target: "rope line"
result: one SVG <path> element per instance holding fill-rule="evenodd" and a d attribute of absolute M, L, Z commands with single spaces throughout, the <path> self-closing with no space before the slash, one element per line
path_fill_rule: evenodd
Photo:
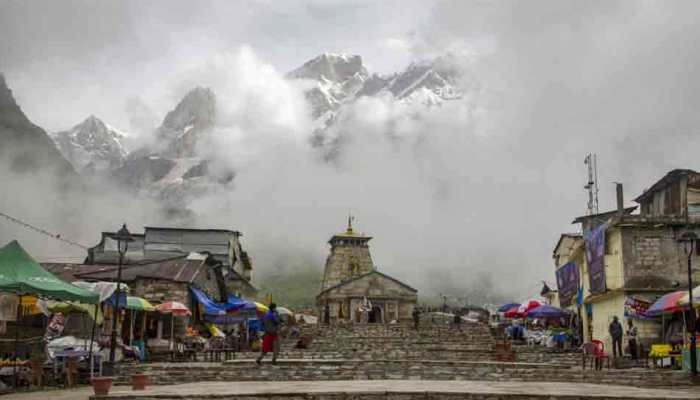
<path fill-rule="evenodd" d="M 0 212 L 0 217 L 3 217 L 11 222 L 49 237 L 62 242 L 86 250 L 90 249 L 88 247 L 74 241 L 67 239 L 63 238 L 60 234 L 54 234 L 44 229 L 34 226 L 19 219 L 11 216 L 7 214 Z"/>

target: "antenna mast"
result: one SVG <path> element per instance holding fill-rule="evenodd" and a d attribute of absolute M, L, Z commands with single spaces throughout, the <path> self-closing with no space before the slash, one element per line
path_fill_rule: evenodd
<path fill-rule="evenodd" d="M 589 153 L 585 158 L 584 162 L 587 166 L 588 178 L 587 183 L 584 187 L 588 192 L 588 215 L 599 214 L 599 204 L 598 197 L 599 191 L 598 184 L 597 155 Z"/>

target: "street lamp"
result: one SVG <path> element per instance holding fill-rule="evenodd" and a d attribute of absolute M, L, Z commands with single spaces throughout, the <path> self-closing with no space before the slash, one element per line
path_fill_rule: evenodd
<path fill-rule="evenodd" d="M 121 287 L 121 281 L 123 260 L 124 256 L 128 249 L 128 243 L 134 241 L 125 224 L 122 227 L 116 234 L 111 235 L 112 239 L 117 241 L 117 248 L 119 255 L 119 259 L 117 277 L 117 283 L 115 304 L 112 322 L 111 337 L 111 342 L 109 360 L 110 372 L 113 373 L 113 367 L 115 360 L 115 356 L 117 333 L 117 325 L 120 309 Z"/>
<path fill-rule="evenodd" d="M 689 295 L 689 302 L 690 314 L 689 323 L 691 328 L 690 331 L 690 357 L 691 371 L 693 375 L 697 375 L 696 335 L 695 312 L 693 305 L 693 292 L 692 269 L 692 257 L 698 237 L 693 231 L 687 231 L 682 234 L 678 240 L 684 247 L 684 251 L 687 256 L 688 287 Z"/>

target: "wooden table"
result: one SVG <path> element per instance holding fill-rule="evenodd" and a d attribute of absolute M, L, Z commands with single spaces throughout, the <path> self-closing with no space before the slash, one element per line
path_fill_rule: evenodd
<path fill-rule="evenodd" d="M 230 347 L 225 347 L 227 348 L 210 349 L 204 350 L 204 357 L 205 361 L 222 361 L 222 353 L 225 361 L 235 358 L 235 349 Z"/>

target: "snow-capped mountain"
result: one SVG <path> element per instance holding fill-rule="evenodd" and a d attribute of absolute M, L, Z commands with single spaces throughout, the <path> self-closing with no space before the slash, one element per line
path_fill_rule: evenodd
<path fill-rule="evenodd" d="M 401 104 L 431 106 L 439 105 L 444 102 L 461 98 L 462 94 L 457 85 L 461 75 L 456 58 L 450 54 L 432 60 L 411 63 L 404 71 L 386 76 L 369 73 L 362 63 L 362 58 L 357 55 L 333 54 L 322 54 L 287 74 L 287 79 L 298 79 L 310 81 L 310 87 L 305 91 L 305 95 L 310 104 L 316 125 L 312 137 L 312 144 L 316 147 L 325 148 L 325 158 L 332 159 L 336 153 L 344 135 L 349 134 L 343 131 L 333 132 L 335 122 L 343 118 L 344 110 L 362 96 L 374 96 L 391 99 Z"/>
<path fill-rule="evenodd" d="M 362 63 L 362 58 L 356 55 L 333 54 L 325 53 L 307 62 L 300 67 L 288 73 L 287 77 L 291 79 L 300 79 L 311 80 L 314 85 L 304 93 L 312 108 L 313 118 L 326 120 L 331 112 L 338 109 L 344 102 L 354 100 L 355 95 L 363 88 L 369 75 Z"/>
<path fill-rule="evenodd" d="M 429 105 L 460 98 L 462 93 L 454 86 L 459 77 L 458 69 L 451 67 L 455 64 L 453 56 L 449 55 L 426 61 L 412 63 L 404 71 L 389 76 L 371 75 L 363 65 L 361 56 L 356 55 L 334 54 L 322 54 L 287 74 L 287 78 L 311 80 L 314 84 L 304 92 L 312 107 L 312 114 L 314 118 L 326 124 L 330 124 L 335 111 L 362 96 L 375 96 L 390 95 L 397 100 L 405 102 L 418 102 Z"/>
<path fill-rule="evenodd" d="M 68 130 L 55 133 L 51 136 L 59 150 L 75 169 L 82 172 L 91 171 L 110 171 L 122 166 L 128 153 L 123 144 L 124 139 L 126 135 L 118 130 L 108 125 L 95 116 L 91 116 Z"/>

